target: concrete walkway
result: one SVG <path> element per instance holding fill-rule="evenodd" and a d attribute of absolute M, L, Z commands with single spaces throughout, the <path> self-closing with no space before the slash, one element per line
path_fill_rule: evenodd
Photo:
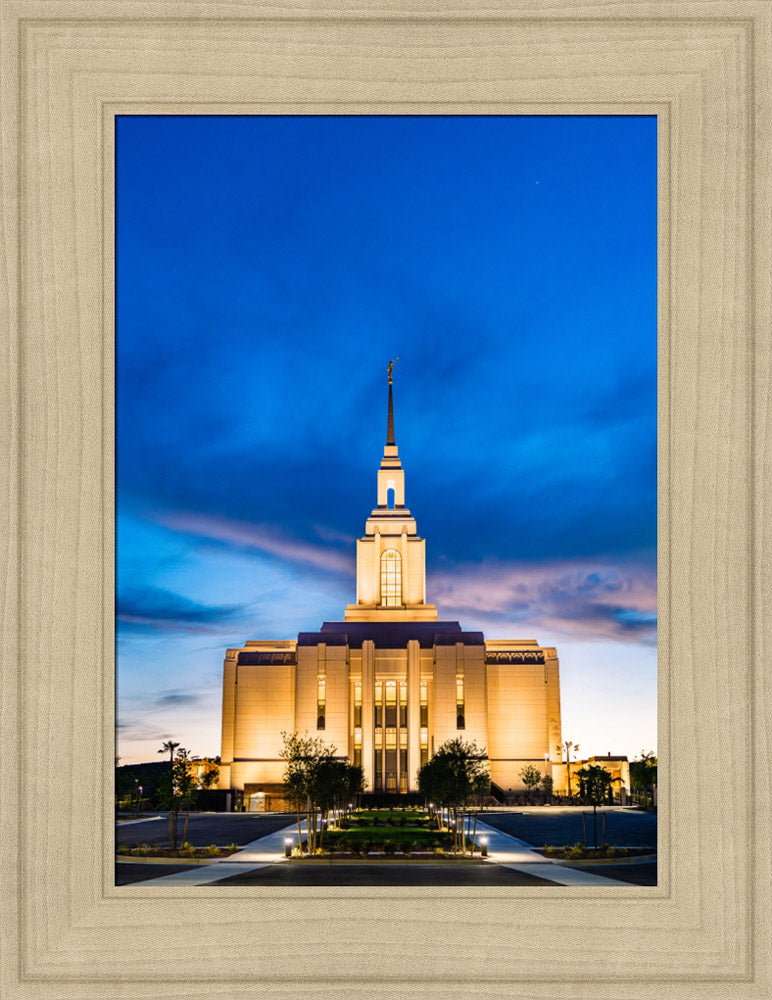
<path fill-rule="evenodd" d="M 525 842 L 479 821 L 477 827 L 477 844 L 482 836 L 488 836 L 488 862 L 546 880 L 560 886 L 626 886 L 630 884 L 587 871 L 554 864 Z M 240 851 L 206 866 L 193 866 L 188 870 L 143 881 L 141 886 L 190 886 L 209 885 L 236 875 L 252 872 L 284 860 L 284 838 L 291 835 L 294 845 L 297 841 L 297 824 L 294 823 L 245 845 Z M 305 834 L 306 828 L 303 822 L 301 829 Z"/>
<path fill-rule="evenodd" d="M 194 886 L 211 884 L 238 874 L 243 874 L 263 868 L 283 860 L 285 847 L 284 842 L 285 837 L 293 836 L 293 845 L 297 843 L 297 822 L 251 842 L 235 853 L 204 866 L 191 866 L 190 870 L 143 881 L 141 886 Z M 305 833 L 305 822 L 300 829 Z"/>
<path fill-rule="evenodd" d="M 481 836 L 488 836 L 488 855 L 490 860 L 505 867 L 541 878 L 562 886 L 624 886 L 629 884 L 590 872 L 554 864 L 523 841 L 478 821 L 477 828 L 477 843 Z"/>

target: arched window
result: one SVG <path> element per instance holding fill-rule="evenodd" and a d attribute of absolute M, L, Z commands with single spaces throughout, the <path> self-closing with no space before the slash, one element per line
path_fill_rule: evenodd
<path fill-rule="evenodd" d="M 395 490 L 393 486 L 390 486 L 387 490 L 387 509 L 394 509 L 395 505 Z"/>
<path fill-rule="evenodd" d="M 385 607 L 399 607 L 402 602 L 401 573 L 401 556 L 395 549 L 388 549 L 381 554 L 381 605 Z"/>

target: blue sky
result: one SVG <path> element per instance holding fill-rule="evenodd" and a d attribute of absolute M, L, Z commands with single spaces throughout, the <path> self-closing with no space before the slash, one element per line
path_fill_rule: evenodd
<path fill-rule="evenodd" d="M 386 364 L 395 356 L 395 428 L 406 477 L 406 499 L 427 542 L 427 592 L 442 617 L 500 638 L 531 638 L 559 647 L 565 735 L 590 753 L 636 753 L 656 747 L 656 123 L 651 117 L 126 117 L 117 122 L 117 613 L 119 753 L 123 762 L 154 759 L 161 741 L 173 737 L 196 754 L 218 754 L 223 650 L 252 638 L 287 638 L 341 616 L 355 596 L 354 543 L 375 500 L 375 473 L 385 440 Z"/>

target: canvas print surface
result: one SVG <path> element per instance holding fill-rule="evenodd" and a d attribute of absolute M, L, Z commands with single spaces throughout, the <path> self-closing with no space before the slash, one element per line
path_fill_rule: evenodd
<path fill-rule="evenodd" d="M 656 119 L 649 116 L 120 116 L 116 121 L 117 594 L 116 881 L 157 885 L 656 885 L 656 318 Z"/>

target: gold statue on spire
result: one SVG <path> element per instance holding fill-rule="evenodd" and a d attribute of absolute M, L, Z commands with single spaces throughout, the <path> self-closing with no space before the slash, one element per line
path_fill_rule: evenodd
<path fill-rule="evenodd" d="M 394 363 L 399 360 L 399 356 L 389 362 L 388 367 L 388 378 L 389 384 L 392 384 L 392 371 Z"/>

